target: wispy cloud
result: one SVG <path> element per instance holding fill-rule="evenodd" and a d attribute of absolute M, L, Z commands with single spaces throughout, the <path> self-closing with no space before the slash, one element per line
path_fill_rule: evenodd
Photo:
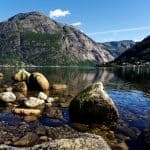
<path fill-rule="evenodd" d="M 126 32 L 135 31 L 139 31 L 150 30 L 150 26 L 143 26 L 143 27 L 129 28 L 120 29 L 112 30 L 105 31 L 97 32 L 90 33 L 87 35 L 97 35 L 106 34 L 115 33 Z"/>
<path fill-rule="evenodd" d="M 83 24 L 79 21 L 77 22 L 75 22 L 69 25 L 75 26 L 79 26 Z"/>
<path fill-rule="evenodd" d="M 56 9 L 49 12 L 50 19 L 51 18 L 63 17 L 67 16 L 71 14 L 69 11 L 70 10 L 66 10 Z"/>

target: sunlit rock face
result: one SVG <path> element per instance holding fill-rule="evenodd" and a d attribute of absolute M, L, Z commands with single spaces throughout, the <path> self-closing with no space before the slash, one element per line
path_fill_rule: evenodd
<path fill-rule="evenodd" d="M 70 117 L 72 122 L 77 122 L 96 123 L 106 123 L 110 125 L 116 123 L 119 117 L 118 111 L 113 101 L 112 100 L 104 90 L 104 88 L 102 82 L 98 82 L 87 87 L 86 89 L 81 92 L 71 101 L 69 109 Z"/>
<path fill-rule="evenodd" d="M 58 23 L 46 16 L 41 13 L 37 12 L 30 12 L 28 13 L 22 13 L 18 14 L 4 22 L 0 22 L 0 36 L 1 44 L 0 42 L 1 52 L 4 55 L 0 59 L 0 64 L 11 65 L 16 65 L 17 63 L 28 65 L 37 65 L 35 66 L 44 65 L 93 65 L 108 62 L 113 60 L 114 58 L 109 51 L 108 51 L 79 30 L 69 25 Z"/>

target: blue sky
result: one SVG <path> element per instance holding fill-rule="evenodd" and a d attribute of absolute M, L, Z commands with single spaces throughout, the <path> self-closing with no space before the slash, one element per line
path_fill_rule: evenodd
<path fill-rule="evenodd" d="M 68 24 L 74 24 L 76 28 L 78 28 L 82 31 L 87 34 L 93 39 L 99 42 L 110 41 L 127 40 L 125 39 L 134 40 L 141 40 L 150 34 L 150 0 L 1 0 L 0 9 L 0 21 L 6 20 L 10 17 L 18 13 L 24 12 L 37 11 L 42 11 L 45 15 L 50 16 L 50 10 L 51 12 L 51 16 L 57 21 Z"/>

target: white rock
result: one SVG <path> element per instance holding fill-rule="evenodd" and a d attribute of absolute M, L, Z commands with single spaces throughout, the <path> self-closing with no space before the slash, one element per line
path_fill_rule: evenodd
<path fill-rule="evenodd" d="M 56 100 L 52 97 L 48 97 L 47 100 L 48 103 L 52 103 Z"/>
<path fill-rule="evenodd" d="M 29 97 L 29 100 L 28 100 L 24 102 L 26 106 L 32 108 L 40 106 L 45 103 L 45 101 L 35 97 Z"/>
<path fill-rule="evenodd" d="M 38 96 L 38 98 L 45 100 L 46 100 L 48 96 L 44 93 L 42 92 L 40 92 Z"/>
<path fill-rule="evenodd" d="M 0 100 L 4 101 L 5 102 L 12 102 L 16 101 L 16 97 L 14 93 L 10 92 L 4 92 L 0 93 Z"/>

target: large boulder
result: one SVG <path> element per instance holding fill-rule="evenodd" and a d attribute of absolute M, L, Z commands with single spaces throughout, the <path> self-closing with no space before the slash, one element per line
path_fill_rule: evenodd
<path fill-rule="evenodd" d="M 34 90 L 38 90 L 36 91 L 40 90 L 38 91 L 42 90 L 40 91 L 45 91 L 49 90 L 49 83 L 47 79 L 43 74 L 38 72 L 35 72 L 31 74 L 29 78 L 29 89 Z"/>
<path fill-rule="evenodd" d="M 15 102 L 16 101 L 16 97 L 14 93 L 10 92 L 4 92 L 0 93 L 0 100 L 2 100 L 2 101 L 7 103 L 8 102 Z"/>
<path fill-rule="evenodd" d="M 100 82 L 91 85 L 77 95 L 71 102 L 69 108 L 70 117 L 72 122 L 98 123 L 104 123 L 110 125 L 115 125 L 119 117 L 118 111 L 114 104 L 112 100 L 104 90 L 103 84 Z"/>
<path fill-rule="evenodd" d="M 29 71 L 28 73 L 25 69 L 21 69 L 11 78 L 15 81 L 28 81 L 30 75 Z"/>

